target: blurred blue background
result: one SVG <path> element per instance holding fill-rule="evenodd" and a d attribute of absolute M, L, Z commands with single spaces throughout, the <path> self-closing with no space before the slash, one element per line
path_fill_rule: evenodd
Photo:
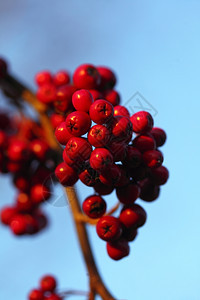
<path fill-rule="evenodd" d="M 164 128 L 168 135 L 167 144 L 162 148 L 165 158 L 164 164 L 170 169 L 170 180 L 162 189 L 159 199 L 151 204 L 138 201 L 147 210 L 148 218 L 146 225 L 141 228 L 137 240 L 131 244 L 131 253 L 128 258 L 115 263 L 107 256 L 104 242 L 97 238 L 94 227 L 90 229 L 90 235 L 97 263 L 105 281 L 117 299 L 136 300 L 200 300 L 199 274 L 200 264 L 200 231 L 199 168 L 200 144 L 199 140 L 200 78 L 200 0 L 170 0 L 166 1 L 146 0 L 128 0 L 123 2 L 118 0 L 80 1 L 76 0 L 44 1 L 28 0 L 0 0 L 0 54 L 10 62 L 13 73 L 35 89 L 33 78 L 37 71 L 47 69 L 55 72 L 62 67 L 72 71 L 80 64 L 87 62 L 99 65 L 107 65 L 117 72 L 118 80 L 117 88 L 120 92 L 124 104 L 135 92 L 139 91 L 158 112 L 155 118 L 155 125 Z M 55 205 L 45 204 L 44 208 L 51 221 L 50 227 L 40 234 L 29 238 L 15 238 L 6 227 L 0 226 L 1 245 L 0 250 L 1 263 L 0 272 L 0 299 L 5 300 L 25 300 L 30 289 L 37 286 L 39 278 L 44 274 L 49 273 L 55 274 L 59 281 L 59 287 L 63 289 L 73 288 L 87 291 L 88 279 L 78 244 L 68 206 L 57 205 L 55 200 Z M 1 196 L 0 207 L 13 202 L 15 191 L 8 176 L 1 176 L 0 183 Z M 81 200 L 90 193 L 90 189 L 77 186 Z M 62 188 L 56 188 L 55 197 L 62 197 Z M 111 204 L 115 202 L 115 194 L 107 200 Z M 79 296 L 71 299 L 85 299 Z"/>

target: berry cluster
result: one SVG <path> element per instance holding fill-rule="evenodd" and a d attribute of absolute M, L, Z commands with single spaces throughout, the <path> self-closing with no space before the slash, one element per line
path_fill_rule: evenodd
<path fill-rule="evenodd" d="M 137 234 L 137 228 L 141 227 L 146 221 L 146 213 L 142 207 L 134 202 L 139 198 L 150 203 L 158 197 L 161 185 L 165 184 L 168 178 L 168 170 L 162 165 L 163 156 L 159 148 L 165 143 L 166 137 L 164 130 L 153 126 L 153 118 L 148 112 L 142 111 L 136 113 L 131 116 L 126 108 L 119 104 L 119 94 L 113 89 L 116 82 L 116 78 L 113 72 L 107 68 L 84 64 L 78 67 L 73 74 L 74 92 L 71 96 L 70 103 L 70 111 L 66 111 L 66 119 L 59 124 L 55 131 L 55 135 L 59 143 L 65 146 L 63 153 L 63 162 L 56 167 L 55 174 L 62 186 L 73 186 L 79 179 L 86 185 L 94 188 L 95 194 L 88 197 L 83 203 L 83 211 L 89 217 L 97 220 L 96 230 L 99 237 L 107 242 L 107 252 L 111 258 L 118 260 L 129 254 L 129 247 L 128 242 L 133 241 Z M 118 201 L 123 205 L 119 218 L 106 214 L 106 202 L 101 196 L 111 194 L 115 188 Z"/>
<path fill-rule="evenodd" d="M 39 284 L 39 288 L 35 289 L 32 290 L 29 294 L 28 299 L 31 300 L 62 300 L 63 298 L 59 296 L 57 292 L 56 293 L 57 283 L 55 277 L 51 275 L 47 275 L 43 277 L 42 277 Z"/>
<path fill-rule="evenodd" d="M 11 206 L 7 206 L 2 209 L 0 214 L 1 222 L 9 227 L 15 235 L 34 234 L 38 232 L 46 226 L 47 222 L 46 216 L 42 212 L 40 208 L 41 204 L 50 197 L 50 186 L 46 179 L 53 171 L 57 162 L 56 157 L 50 147 L 44 140 L 42 128 L 36 122 L 29 119 L 16 117 L 5 112 L 0 112 L 0 172 L 5 174 L 10 173 L 12 176 L 12 181 L 17 190 L 17 194 L 15 198 L 15 203 Z"/>

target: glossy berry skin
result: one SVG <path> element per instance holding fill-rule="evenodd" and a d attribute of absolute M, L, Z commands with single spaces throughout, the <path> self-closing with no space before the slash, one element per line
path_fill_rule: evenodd
<path fill-rule="evenodd" d="M 140 151 L 136 148 L 132 146 L 128 146 L 126 149 L 126 156 L 124 160 L 123 159 L 123 164 L 128 167 L 131 168 L 135 168 L 139 166 L 142 160 L 142 156 Z"/>
<path fill-rule="evenodd" d="M 46 84 L 45 84 L 39 87 L 39 88 L 36 95 L 39 101 L 43 103 L 47 104 L 51 103 L 56 100 L 56 89 L 54 85 L 50 83 Z"/>
<path fill-rule="evenodd" d="M 132 124 L 129 118 L 124 116 L 116 116 L 113 121 L 112 130 L 112 139 L 118 141 L 130 141 L 132 136 Z"/>
<path fill-rule="evenodd" d="M 152 115 L 145 111 L 139 111 L 131 116 L 130 119 L 132 123 L 133 127 L 133 131 L 136 133 L 145 133 L 151 130 L 153 126 L 153 120 Z"/>
<path fill-rule="evenodd" d="M 68 111 L 72 106 L 72 96 L 76 89 L 74 86 L 70 85 L 66 85 L 59 87 L 56 91 L 56 98 L 53 104 L 56 111 L 63 113 Z"/>
<path fill-rule="evenodd" d="M 4 78 L 7 73 L 7 65 L 6 61 L 1 58 L 0 59 L 0 79 Z"/>
<path fill-rule="evenodd" d="M 114 90 L 109 90 L 104 93 L 104 98 L 114 106 L 119 105 L 120 101 L 120 96 L 118 92 Z"/>
<path fill-rule="evenodd" d="M 78 137 L 72 137 L 68 142 L 65 149 L 67 155 L 71 160 L 76 161 L 83 162 L 89 159 L 90 155 L 92 151 L 92 146 L 88 143 L 86 139 Z"/>
<path fill-rule="evenodd" d="M 73 75 L 73 81 L 75 85 L 78 89 L 95 89 L 100 83 L 100 79 L 101 81 L 100 75 L 98 71 L 93 65 L 89 64 L 82 64 L 84 65 L 80 65 L 75 71 Z"/>
<path fill-rule="evenodd" d="M 60 124 L 60 123 L 64 122 L 66 118 L 64 118 L 66 117 L 60 114 L 53 113 L 50 118 L 51 123 L 54 129 L 56 129 Z"/>
<path fill-rule="evenodd" d="M 91 120 L 89 116 L 86 112 L 82 111 L 74 111 L 67 116 L 66 121 L 66 127 L 69 133 L 73 135 L 78 137 L 85 134 L 89 129 L 91 125 Z"/>
<path fill-rule="evenodd" d="M 163 161 L 163 156 L 161 152 L 157 150 L 151 150 L 144 152 L 142 157 L 143 159 L 144 164 L 150 168 L 156 168 L 161 166 Z"/>
<path fill-rule="evenodd" d="M 137 148 L 140 152 L 145 152 L 149 150 L 154 150 L 156 148 L 156 144 L 154 139 L 152 135 L 151 134 L 147 134 L 143 135 L 139 135 L 133 139 L 132 146 Z"/>
<path fill-rule="evenodd" d="M 72 186 L 77 182 L 78 178 L 77 172 L 72 168 L 65 163 L 63 162 L 57 166 L 55 170 L 55 174 L 60 183 L 64 186 Z"/>
<path fill-rule="evenodd" d="M 160 191 L 160 187 L 159 186 L 154 184 L 152 181 L 147 178 L 143 180 L 140 183 L 141 190 L 139 198 L 147 202 L 151 202 L 157 199 L 159 195 Z"/>
<path fill-rule="evenodd" d="M 97 66 L 97 69 L 99 73 L 101 78 L 100 89 L 103 90 L 111 89 L 115 86 L 116 82 L 116 77 L 114 73 L 111 69 L 108 68 L 103 66 L 99 66 L 98 68 Z"/>
<path fill-rule="evenodd" d="M 55 289 L 57 284 L 56 280 L 53 276 L 49 275 L 47 275 L 43 277 L 42 278 L 40 281 L 40 287 L 43 292 L 53 292 Z"/>
<path fill-rule="evenodd" d="M 92 195 L 88 197 L 83 201 L 82 208 L 85 214 L 89 217 L 93 219 L 99 218 L 103 216 L 106 210 L 106 203 L 103 198 L 97 195 Z"/>
<path fill-rule="evenodd" d="M 124 116 L 130 118 L 130 114 L 126 107 L 121 105 L 116 105 L 114 108 L 114 116 Z"/>
<path fill-rule="evenodd" d="M 166 141 L 167 136 L 166 135 L 165 131 L 162 129 L 157 127 L 153 127 L 155 128 L 152 128 L 151 132 L 150 132 L 154 138 L 156 143 L 156 147 L 160 147 L 164 145 Z"/>
<path fill-rule="evenodd" d="M 77 111 L 81 111 L 88 112 L 91 105 L 94 101 L 94 100 L 91 93 L 88 90 L 82 89 L 75 92 L 72 97 L 72 103 L 74 107 Z"/>
<path fill-rule="evenodd" d="M 121 170 L 118 165 L 114 164 L 110 167 L 110 168 L 105 171 L 102 171 L 99 177 L 100 181 L 104 184 L 110 186 L 116 186 L 117 184 L 120 180 L 121 174 Z"/>
<path fill-rule="evenodd" d="M 152 169 L 150 173 L 150 178 L 152 182 L 156 185 L 164 185 L 167 181 L 169 177 L 169 172 L 166 167 L 162 166 L 159 167 L 155 169 Z"/>
<path fill-rule="evenodd" d="M 50 72 L 48 71 L 40 71 L 42 72 L 38 72 L 35 77 L 35 80 L 38 86 L 42 86 L 46 84 L 50 84 L 52 81 L 52 76 Z"/>
<path fill-rule="evenodd" d="M 33 203 L 38 204 L 42 203 L 44 201 L 48 200 L 50 197 L 51 196 L 50 189 L 43 184 L 36 184 L 38 185 L 34 185 L 31 189 L 30 192 L 30 196 Z"/>
<path fill-rule="evenodd" d="M 24 216 L 19 214 L 15 215 L 12 219 L 11 224 L 10 222 L 10 227 L 12 231 L 15 235 L 21 235 L 26 233 L 26 221 Z"/>
<path fill-rule="evenodd" d="M 29 300 L 43 300 L 45 299 L 42 291 L 38 290 L 39 289 L 35 289 L 30 292 L 28 298 L 29 296 Z"/>
<path fill-rule="evenodd" d="M 123 238 L 127 241 L 129 242 L 134 241 L 137 236 L 138 232 L 138 230 L 133 227 L 129 228 L 124 227 L 123 229 L 123 233 L 122 238 Z"/>
<path fill-rule="evenodd" d="M 68 84 L 70 81 L 70 76 L 68 72 L 63 70 L 62 70 L 58 72 L 53 76 L 54 85 L 55 84 L 57 86 L 62 86 Z"/>
<path fill-rule="evenodd" d="M 23 141 L 18 139 L 13 139 L 15 140 L 12 140 L 8 147 L 7 152 L 8 158 L 12 161 L 18 162 L 23 160 L 23 161 L 27 160 L 30 156 L 30 151 L 27 143 Z"/>
<path fill-rule="evenodd" d="M 103 94 L 99 91 L 98 90 L 90 89 L 89 91 L 91 94 L 94 100 L 95 101 L 99 99 L 102 99 L 103 98 Z"/>
<path fill-rule="evenodd" d="M 95 147 L 105 147 L 108 143 L 111 137 L 110 130 L 109 132 L 108 128 L 103 125 L 94 125 L 90 130 L 87 137 L 90 144 Z"/>
<path fill-rule="evenodd" d="M 140 205 L 136 204 L 131 204 L 133 205 L 126 206 L 123 208 L 120 214 L 119 218 L 122 224 L 127 228 L 135 228 L 135 229 L 144 225 L 146 221 L 146 213 L 145 211 Z"/>
<path fill-rule="evenodd" d="M 124 204 L 133 204 L 135 200 L 139 197 L 140 193 L 140 189 L 139 185 L 132 183 L 131 183 L 127 185 L 126 186 L 117 188 L 116 191 L 117 196 L 120 202 Z"/>
<path fill-rule="evenodd" d="M 113 157 L 112 155 L 107 149 L 103 148 L 97 148 L 93 150 L 90 157 L 90 164 L 92 168 L 98 171 L 103 171 L 109 168 L 113 163 Z"/>
<path fill-rule="evenodd" d="M 87 163 L 85 167 L 79 174 L 79 178 L 85 185 L 89 186 L 93 186 L 98 182 L 99 178 L 99 173 L 95 170 L 88 164 Z"/>
<path fill-rule="evenodd" d="M 90 106 L 89 113 L 91 120 L 97 124 L 103 124 L 108 122 L 113 116 L 114 112 L 113 105 L 107 101 L 102 99 L 98 99 L 100 100 L 97 100 Z"/>
<path fill-rule="evenodd" d="M 17 213 L 17 211 L 15 207 L 5 206 L 7 207 L 4 207 L 1 211 L 0 216 L 1 222 L 5 225 L 9 225 L 11 223 L 12 219 Z"/>
<path fill-rule="evenodd" d="M 109 242 L 106 244 L 107 252 L 110 258 L 111 258 L 116 261 L 121 259 L 129 255 L 130 249 L 130 248 L 127 241 L 125 239 L 121 239 L 114 242 Z"/>
<path fill-rule="evenodd" d="M 104 216 L 100 218 L 96 226 L 96 230 L 98 235 L 102 240 L 107 241 L 113 241 L 119 239 L 122 233 L 122 226 L 118 218 L 116 218 L 112 216 Z"/>
<path fill-rule="evenodd" d="M 58 142 L 63 145 L 66 145 L 70 138 L 74 136 L 67 130 L 66 126 L 66 122 L 63 122 L 59 124 L 55 131 L 55 136 Z"/>

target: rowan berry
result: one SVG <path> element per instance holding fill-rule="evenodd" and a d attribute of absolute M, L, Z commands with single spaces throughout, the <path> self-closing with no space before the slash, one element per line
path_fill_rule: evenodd
<path fill-rule="evenodd" d="M 161 152 L 157 150 L 151 150 L 144 152 L 142 157 L 143 159 L 144 164 L 150 168 L 155 168 L 160 167 L 163 161 L 163 156 Z"/>
<path fill-rule="evenodd" d="M 107 149 L 103 148 L 97 148 L 93 150 L 90 157 L 90 164 L 92 168 L 98 171 L 102 171 L 108 169 L 113 163 L 113 157 L 112 155 Z"/>
<path fill-rule="evenodd" d="M 124 160 L 123 161 L 123 165 L 127 166 L 129 168 L 135 168 L 139 166 L 142 160 L 142 156 L 140 151 L 136 148 L 130 145 L 126 149 L 126 156 Z"/>
<path fill-rule="evenodd" d="M 72 160 L 78 162 L 83 162 L 89 159 L 90 155 L 92 151 L 92 146 L 88 143 L 86 139 L 78 137 L 72 137 L 68 142 L 65 149 L 67 156 Z"/>
<path fill-rule="evenodd" d="M 146 221 L 146 214 L 145 210 L 139 205 L 137 204 L 133 204 L 131 205 L 125 206 L 122 210 L 120 214 L 119 219 L 123 225 L 127 228 L 137 228 L 143 226 Z"/>
<path fill-rule="evenodd" d="M 120 96 L 118 92 L 114 90 L 109 90 L 104 93 L 104 98 L 114 106 L 115 106 L 119 105 L 120 101 Z"/>
<path fill-rule="evenodd" d="M 78 178 L 77 172 L 72 168 L 65 163 L 63 162 L 57 166 L 55 170 L 55 174 L 60 183 L 64 186 L 71 186 L 75 184 L 77 182 Z"/>
<path fill-rule="evenodd" d="M 95 147 L 103 147 L 107 145 L 111 137 L 110 131 L 103 125 L 93 125 L 95 126 L 91 127 L 90 131 L 89 131 L 87 136 L 89 143 Z"/>
<path fill-rule="evenodd" d="M 51 84 L 52 82 L 52 76 L 50 72 L 48 71 L 40 71 L 42 72 L 38 72 L 35 77 L 36 84 L 39 86 L 42 86 L 47 84 Z"/>
<path fill-rule="evenodd" d="M 99 182 L 95 184 L 94 187 L 95 192 L 99 194 L 100 195 L 108 195 L 112 193 L 114 189 L 114 187 L 112 186 L 108 186 L 100 182 Z"/>
<path fill-rule="evenodd" d="M 91 94 L 94 100 L 95 101 L 99 99 L 102 99 L 103 98 L 103 94 L 99 91 L 94 89 L 89 89 L 89 91 Z"/>
<path fill-rule="evenodd" d="M 33 206 L 33 204 L 28 194 L 24 193 L 20 193 L 17 195 L 16 202 L 16 206 L 18 211 L 23 212 L 28 212 L 32 210 Z"/>
<path fill-rule="evenodd" d="M 114 105 L 114 116 L 124 116 L 130 118 L 130 114 L 128 110 L 125 106 L 120 105 L 116 105 L 115 107 Z"/>
<path fill-rule="evenodd" d="M 99 73 L 98 71 L 93 65 L 89 64 L 82 64 L 84 65 L 80 65 L 75 71 L 73 75 L 73 81 L 75 85 L 78 89 L 95 89 L 100 83 L 101 78 Z"/>
<path fill-rule="evenodd" d="M 57 284 L 55 277 L 51 275 L 47 275 L 43 277 L 42 277 L 40 281 L 40 287 L 43 292 L 54 292 L 55 288 L 56 288 Z"/>
<path fill-rule="evenodd" d="M 104 216 L 100 218 L 96 226 L 96 230 L 99 237 L 104 240 L 107 241 L 113 241 L 119 239 L 122 233 L 122 226 L 118 218 L 116 218 L 112 216 Z"/>
<path fill-rule="evenodd" d="M 79 174 L 79 178 L 85 185 L 90 186 L 94 186 L 99 180 L 99 173 L 91 167 L 89 163 L 86 163 L 86 164 L 83 169 L 84 170 L 81 170 Z"/>
<path fill-rule="evenodd" d="M 159 186 L 154 184 L 152 181 L 147 178 L 143 180 L 140 183 L 141 190 L 139 198 L 147 202 L 151 202 L 157 199 L 159 195 L 160 191 L 160 187 Z"/>
<path fill-rule="evenodd" d="M 108 68 L 103 66 L 99 66 L 98 68 L 97 66 L 97 69 L 100 75 L 101 79 L 100 86 L 99 88 L 102 90 L 111 89 L 115 86 L 116 82 L 116 77 L 114 73 L 111 69 Z"/>
<path fill-rule="evenodd" d="M 123 187 L 117 187 L 116 192 L 118 198 L 121 203 L 126 204 L 130 204 L 134 203 L 135 200 L 139 197 L 140 193 L 140 189 L 139 185 L 138 185 L 134 183 L 129 183 L 129 184 Z"/>
<path fill-rule="evenodd" d="M 66 145 L 70 138 L 74 136 L 67 130 L 66 126 L 66 122 L 63 122 L 59 124 L 55 131 L 55 136 L 58 142 L 63 145 Z"/>
<path fill-rule="evenodd" d="M 26 221 L 24 216 L 19 214 L 16 214 L 12 219 L 9 225 L 10 225 L 10 227 L 12 231 L 15 235 L 21 235 L 26 233 Z"/>
<path fill-rule="evenodd" d="M 9 225 L 11 223 L 12 219 L 17 213 L 17 209 L 14 207 L 7 206 L 5 207 L 1 210 L 0 219 L 1 217 L 1 222 L 5 225 Z"/>
<path fill-rule="evenodd" d="M 85 134 L 89 129 L 91 125 L 91 120 L 89 116 L 86 112 L 82 111 L 74 111 L 67 116 L 66 121 L 66 127 L 70 134 L 71 134 L 74 136 L 78 136 L 78 137 Z"/>
<path fill-rule="evenodd" d="M 49 83 L 47 83 L 43 85 L 39 87 L 39 88 L 36 95 L 39 101 L 43 103 L 47 104 L 51 103 L 56 100 L 56 88 L 53 84 Z"/>
<path fill-rule="evenodd" d="M 154 150 L 156 148 L 156 144 L 154 139 L 152 135 L 150 134 L 147 134 L 143 135 L 139 135 L 133 139 L 132 146 L 137 148 L 140 152 L 145 152 L 149 150 Z"/>
<path fill-rule="evenodd" d="M 101 197 L 97 195 L 92 195 L 88 197 L 83 201 L 82 208 L 85 214 L 89 217 L 93 219 L 99 218 L 103 216 L 106 210 L 106 204 L 105 200 Z"/>
<path fill-rule="evenodd" d="M 32 140 L 29 144 L 29 148 L 32 153 L 35 157 L 36 158 L 40 161 L 45 161 L 46 155 L 47 157 L 47 153 L 50 149 L 49 146 L 44 140 L 40 139 L 36 139 Z"/>
<path fill-rule="evenodd" d="M 75 92 L 72 97 L 72 103 L 75 109 L 79 111 L 81 111 L 88 112 L 91 105 L 94 101 L 94 100 L 91 93 L 88 90 L 82 89 Z"/>
<path fill-rule="evenodd" d="M 60 114 L 53 113 L 50 118 L 51 123 L 54 129 L 56 129 L 59 125 L 60 123 L 64 122 L 66 118 L 64 118 L 66 117 Z"/>
<path fill-rule="evenodd" d="M 90 106 L 89 113 L 91 120 L 98 124 L 103 124 L 109 121 L 113 116 L 114 112 L 113 105 L 107 101 L 102 99 L 98 99 L 100 100 L 97 100 Z"/>
<path fill-rule="evenodd" d="M 45 299 L 42 291 L 38 290 L 39 289 L 36 289 L 32 290 L 29 294 L 29 300 L 44 300 Z"/>
<path fill-rule="evenodd" d="M 168 179 L 169 175 L 169 172 L 166 167 L 162 166 L 159 167 L 151 170 L 151 171 L 149 176 L 152 182 L 157 185 L 162 185 L 166 183 Z"/>
<path fill-rule="evenodd" d="M 116 186 L 120 180 L 121 174 L 121 170 L 118 165 L 114 164 L 110 166 L 110 168 L 105 171 L 102 171 L 99 177 L 100 180 L 103 184 L 111 186 Z"/>
<path fill-rule="evenodd" d="M 70 76 L 68 72 L 63 70 L 62 70 L 58 72 L 53 76 L 54 85 L 55 84 L 57 86 L 62 86 L 68 84 L 70 81 Z"/>
<path fill-rule="evenodd" d="M 31 199 L 34 204 L 40 204 L 40 203 L 49 199 L 51 195 L 50 190 L 48 187 L 43 184 L 37 184 L 32 187 L 30 191 L 30 195 Z"/>
<path fill-rule="evenodd" d="M 133 131 L 136 133 L 141 133 L 139 134 L 145 133 L 151 130 L 153 126 L 153 119 L 150 113 L 149 113 L 145 111 L 139 111 L 131 116 L 130 119 L 132 123 L 133 127 Z"/>
<path fill-rule="evenodd" d="M 107 242 L 106 246 L 107 248 L 107 252 L 110 258 L 112 258 L 114 260 L 119 260 L 129 255 L 130 249 L 129 244 L 128 246 L 128 241 L 127 241 L 124 239 L 120 239 L 114 242 Z"/>
<path fill-rule="evenodd" d="M 155 127 L 153 128 L 152 128 L 151 132 L 150 132 L 154 138 L 156 143 L 156 147 L 160 147 L 164 145 L 165 142 L 167 137 L 165 132 L 164 130 L 160 128 Z"/>
<path fill-rule="evenodd" d="M 131 140 L 132 134 L 132 124 L 129 118 L 124 116 L 117 116 L 113 118 L 112 131 L 112 139 L 116 140 L 117 141 L 123 141 L 128 142 Z"/>

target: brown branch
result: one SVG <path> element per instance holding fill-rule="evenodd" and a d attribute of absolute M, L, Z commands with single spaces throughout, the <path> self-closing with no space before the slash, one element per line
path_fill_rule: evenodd
<path fill-rule="evenodd" d="M 90 285 L 90 289 L 89 300 L 93 300 L 97 294 L 100 295 L 103 300 L 112 300 L 116 299 L 110 293 L 103 282 L 99 273 L 97 269 L 96 265 L 90 245 L 89 241 L 88 236 L 84 222 L 83 222 L 77 218 L 82 214 L 79 202 L 75 191 L 73 187 L 65 188 L 66 192 L 70 205 L 74 221 L 76 228 L 79 241 L 82 252 L 89 275 Z M 58 155 L 62 156 L 61 155 L 62 148 L 58 144 L 55 138 L 53 130 L 50 122 L 48 117 L 46 113 L 46 106 L 39 102 L 33 93 L 26 88 L 26 87 L 13 77 L 11 75 L 7 75 L 3 82 L 1 82 L 1 86 L 8 89 L 13 88 L 23 100 L 30 104 L 38 113 L 40 122 L 45 132 L 46 139 L 49 144 L 53 149 L 58 151 Z"/>

